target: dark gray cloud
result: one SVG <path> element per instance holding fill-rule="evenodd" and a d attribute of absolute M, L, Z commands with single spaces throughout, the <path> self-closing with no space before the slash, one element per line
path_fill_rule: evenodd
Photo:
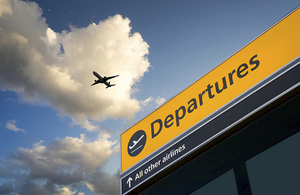
<path fill-rule="evenodd" d="M 111 195 L 120 194 L 120 190 L 119 192 L 120 187 L 119 186 L 120 173 L 119 169 L 116 174 L 110 174 L 103 172 L 100 170 L 101 171 L 94 172 L 86 181 L 87 186 L 90 188 L 93 193 L 98 194 L 102 194 Z"/>
<path fill-rule="evenodd" d="M 48 146 L 44 146 L 42 142 L 35 143 L 32 148 L 19 148 L 16 153 L 8 153 L 5 160 L 0 161 L 0 190 L 3 194 L 11 192 L 34 195 L 35 194 L 80 194 L 76 190 L 72 190 L 74 186 L 86 185 L 96 194 L 101 192 L 103 194 L 118 194 L 119 190 L 119 173 L 115 174 L 110 174 L 103 171 L 103 168 L 107 162 L 108 158 L 114 153 L 118 153 L 119 147 L 116 141 L 112 141 L 108 134 L 101 134 L 94 142 L 87 140 L 83 134 L 80 138 L 67 137 L 62 139 L 58 138 L 51 142 Z"/>

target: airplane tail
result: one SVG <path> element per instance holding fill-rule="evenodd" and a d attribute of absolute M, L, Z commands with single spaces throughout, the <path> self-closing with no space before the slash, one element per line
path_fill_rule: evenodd
<path fill-rule="evenodd" d="M 111 85 L 109 81 L 106 88 L 106 89 L 110 87 L 115 86 L 115 84 L 113 84 Z"/>
<path fill-rule="evenodd" d="M 111 84 L 113 85 L 108 85 L 106 88 L 106 89 L 110 87 L 115 86 L 115 84 Z"/>

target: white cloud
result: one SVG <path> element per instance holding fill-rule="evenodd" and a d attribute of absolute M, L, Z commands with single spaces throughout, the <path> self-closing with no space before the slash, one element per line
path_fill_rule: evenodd
<path fill-rule="evenodd" d="M 8 0 L 0 0 L 0 17 L 4 15 L 4 14 L 8 14 L 9 15 L 13 13 L 13 12 L 12 8 L 8 2 L 10 1 Z"/>
<path fill-rule="evenodd" d="M 155 100 L 154 98 L 150 96 L 150 97 L 143 101 L 141 101 L 141 105 L 146 106 L 147 106 L 151 103 L 149 102 L 152 102 L 154 99 L 155 103 L 156 104 L 159 106 L 161 105 L 166 101 L 165 98 L 162 98 L 158 96 Z"/>
<path fill-rule="evenodd" d="M 143 101 L 141 101 L 141 103 L 143 106 L 147 106 L 152 100 L 153 102 L 153 99 L 150 95 L 150 97 Z"/>
<path fill-rule="evenodd" d="M 7 129 L 17 132 L 18 131 L 25 132 L 25 133 L 27 132 L 23 129 L 17 127 L 16 124 L 16 120 L 14 119 L 12 120 L 7 121 L 6 126 Z"/>
<path fill-rule="evenodd" d="M 19 148 L 16 154 L 9 153 L 5 160 L 0 161 L 0 192 L 26 194 L 44 194 L 67 195 L 76 194 L 76 190 L 72 189 L 74 186 L 87 185 L 94 193 L 99 192 L 106 194 L 119 194 L 119 174 L 113 175 L 103 172 L 103 168 L 107 162 L 109 157 L 113 154 L 118 146 L 117 142 L 111 138 L 108 134 L 99 134 L 98 138 L 94 141 L 89 141 L 83 133 L 79 138 L 68 137 L 64 138 L 58 138 L 53 141 L 47 146 L 43 145 L 42 141 L 38 142 L 31 148 Z M 79 195 L 84 193 L 78 192 Z"/>
<path fill-rule="evenodd" d="M 147 57 L 149 47 L 139 33 L 131 33 L 130 19 L 116 15 L 98 23 L 94 23 L 82 28 L 71 27 L 71 31 L 55 32 L 49 28 L 45 20 L 42 16 L 42 11 L 36 3 L 16 0 L 0 0 L 1 7 L 0 12 L 0 89 L 14 91 L 20 95 L 20 99 L 27 102 L 49 105 L 58 111 L 61 116 L 70 116 L 75 124 L 79 124 L 91 131 L 99 129 L 92 121 L 100 122 L 108 118 L 115 118 L 131 119 L 141 109 L 139 100 L 132 98 L 133 89 L 135 85 L 143 76 L 150 66 Z M 90 87 L 95 78 L 91 71 L 96 71 L 102 76 L 107 76 L 119 74 L 120 76 L 110 81 L 117 86 L 107 89 L 100 84 Z"/>
<path fill-rule="evenodd" d="M 68 188 L 66 187 L 64 187 L 60 190 L 59 195 L 72 195 L 76 194 L 77 190 L 72 191 Z M 85 195 L 83 193 L 79 193 L 78 195 Z"/>
<path fill-rule="evenodd" d="M 94 124 L 85 118 L 81 119 L 79 119 L 73 118 L 72 121 L 71 125 L 70 123 L 71 126 L 76 125 L 80 125 L 87 130 L 92 132 L 93 131 L 99 130 L 100 129 L 98 125 L 94 125 Z"/>
<path fill-rule="evenodd" d="M 158 96 L 156 100 L 155 101 L 158 106 L 162 105 L 166 100 L 164 99 L 166 98 L 162 98 Z"/>

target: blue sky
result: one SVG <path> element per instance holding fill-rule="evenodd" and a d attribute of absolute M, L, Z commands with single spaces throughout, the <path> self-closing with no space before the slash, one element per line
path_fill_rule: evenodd
<path fill-rule="evenodd" d="M 183 1 L 175 0 L 133 1 L 60 0 L 46 1 L 42 0 L 32 1 L 0 0 L 0 163 L 0 194 L 21 194 L 26 192 L 32 194 L 119 194 L 119 135 L 154 110 L 163 102 L 171 98 L 207 73 L 251 41 L 297 6 L 299 2 L 290 0 L 209 1 L 199 0 Z M 121 75 L 111 81 L 117 86 L 107 89 L 101 85 L 90 86 L 94 81 L 93 69 L 103 76 Z"/>

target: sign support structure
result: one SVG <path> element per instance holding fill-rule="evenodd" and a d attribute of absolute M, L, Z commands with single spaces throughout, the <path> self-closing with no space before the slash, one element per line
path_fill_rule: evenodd
<path fill-rule="evenodd" d="M 300 20 L 300 10 L 298 6 L 294 11 L 285 17 L 210 72 L 173 98 L 121 135 L 121 194 L 129 194 L 150 181 L 154 180 L 171 168 L 190 159 L 195 155 L 229 135 L 237 131 L 242 124 L 289 92 L 299 87 L 300 83 L 299 75 L 300 69 L 300 28 L 298 24 Z"/>

